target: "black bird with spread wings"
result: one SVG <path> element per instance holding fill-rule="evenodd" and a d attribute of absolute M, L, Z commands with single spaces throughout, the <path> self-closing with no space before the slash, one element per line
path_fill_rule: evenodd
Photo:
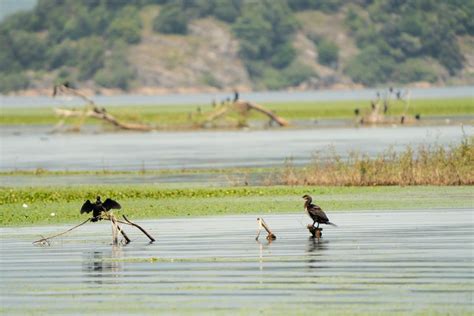
<path fill-rule="evenodd" d="M 316 228 L 320 228 L 319 227 L 319 224 L 323 224 L 336 226 L 338 226 L 333 223 L 330 222 L 326 214 L 325 213 L 318 205 L 312 204 L 312 197 L 308 195 L 305 195 L 301 198 L 305 199 L 305 202 L 304 207 L 309 216 L 312 218 L 313 222 L 313 228 L 316 222 L 318 225 Z"/>
<path fill-rule="evenodd" d="M 86 201 L 81 208 L 81 214 L 93 212 L 93 216 L 91 220 L 92 222 L 96 222 L 99 220 L 101 220 L 101 216 L 102 212 L 107 212 L 111 209 L 121 209 L 121 205 L 117 202 L 109 198 L 107 198 L 103 203 L 101 200 L 100 196 L 97 196 L 97 199 L 95 203 L 91 203 L 89 199 Z"/>

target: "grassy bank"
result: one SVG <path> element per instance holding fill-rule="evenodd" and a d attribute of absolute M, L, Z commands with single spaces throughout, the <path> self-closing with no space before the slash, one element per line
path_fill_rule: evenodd
<path fill-rule="evenodd" d="M 343 185 L 360 186 L 383 185 L 474 185 L 474 143 L 472 138 L 465 137 L 458 145 L 454 144 L 448 148 L 440 145 L 427 146 L 421 145 L 415 148 L 408 146 L 404 151 L 399 152 L 389 149 L 374 158 L 357 152 L 350 153 L 348 159 L 344 159 L 334 152 L 328 159 L 326 153 L 322 158 L 315 154 L 312 162 L 306 168 L 295 168 L 289 161 L 280 173 L 275 176 L 275 182 L 288 185 Z"/>
<path fill-rule="evenodd" d="M 4 226 L 81 222 L 87 215 L 81 215 L 79 211 L 85 199 L 94 199 L 97 194 L 116 199 L 124 208 L 115 213 L 126 214 L 132 219 L 238 214 L 258 214 L 300 212 L 303 216 L 303 201 L 301 196 L 307 193 L 312 194 L 318 204 L 329 213 L 340 210 L 386 210 L 434 208 L 473 207 L 472 194 L 472 187 L 464 186 L 368 187 L 336 187 L 302 186 L 242 187 L 168 189 L 151 185 L 119 185 L 97 186 L 90 185 L 73 187 L 7 188 L 0 188 L 0 224 Z"/>
<path fill-rule="evenodd" d="M 127 121 L 138 121 L 156 125 L 163 128 L 180 128 L 190 124 L 190 114 L 196 119 L 200 119 L 196 111 L 199 106 L 203 113 L 212 110 L 211 105 L 197 105 L 142 106 L 108 107 L 108 111 L 120 119 Z M 266 103 L 264 105 L 286 119 L 291 120 L 324 119 L 348 119 L 353 117 L 355 107 L 362 110 L 370 108 L 369 101 L 358 101 L 304 102 Z M 420 99 L 412 100 L 408 112 L 413 115 L 419 113 L 423 116 L 441 116 L 474 115 L 474 100 L 470 98 L 456 98 L 454 99 Z M 0 119 L 0 125 L 15 124 L 33 125 L 34 124 L 51 125 L 58 122 L 51 108 L 10 108 L 5 104 Z M 404 109 L 404 104 L 393 103 L 390 109 L 389 115 L 400 115 Z M 258 114 L 252 114 L 251 118 L 266 120 L 267 118 Z M 94 120 L 88 120 L 93 124 L 98 122 Z"/>

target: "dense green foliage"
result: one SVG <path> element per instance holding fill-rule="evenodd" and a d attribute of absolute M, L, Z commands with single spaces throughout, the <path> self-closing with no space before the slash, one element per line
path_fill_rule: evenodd
<path fill-rule="evenodd" d="M 431 66 L 422 60 L 430 56 L 446 68 L 451 75 L 455 75 L 462 67 L 464 62 L 456 36 L 465 34 L 474 35 L 474 3 L 470 1 L 454 0 L 445 1 L 427 0 L 411 0 L 405 1 L 389 0 L 368 1 L 367 7 L 368 15 L 358 13 L 357 7 L 351 7 L 348 11 L 346 17 L 346 24 L 352 32 L 361 51 L 349 64 L 346 71 L 354 80 L 368 85 L 390 81 L 407 82 L 420 80 L 435 81 L 436 75 Z"/>
<path fill-rule="evenodd" d="M 289 7 L 285 1 L 269 1 L 250 2 L 244 6 L 242 14 L 236 21 L 233 27 L 235 33 L 240 42 L 240 51 L 241 55 L 246 62 L 247 69 L 252 78 L 256 81 L 262 81 L 265 88 L 278 89 L 287 86 L 292 85 L 284 74 L 286 68 L 290 66 L 296 55 L 296 53 L 291 43 L 292 36 L 298 25 Z"/>
<path fill-rule="evenodd" d="M 35 72 L 52 71 L 56 76 L 58 81 L 66 78 L 73 81 L 93 80 L 101 86 L 128 89 L 136 76 L 131 64 L 127 62 L 127 47 L 141 41 L 142 18 L 139 13 L 146 5 L 159 5 L 159 12 L 153 20 L 153 28 L 155 32 L 167 34 L 187 34 L 189 21 L 210 16 L 229 24 L 234 34 L 239 41 L 240 55 L 256 88 L 276 89 L 296 85 L 318 75 L 308 67 L 304 67 L 297 59 L 297 53 L 293 45 L 295 35 L 301 28 L 295 14 L 304 10 L 318 10 L 328 14 L 345 15 L 345 28 L 354 38 L 360 52 L 342 65 L 344 72 L 357 82 L 367 85 L 375 85 L 390 82 L 436 81 L 448 74 L 455 77 L 466 62 L 459 45 L 459 36 L 474 35 L 474 2 L 459 0 L 361 0 L 348 2 L 340 0 L 266 0 L 257 1 L 235 0 L 135 0 L 128 1 L 96 0 L 81 1 L 68 0 L 40 0 L 32 11 L 20 12 L 10 16 L 0 23 L 0 93 L 26 88 Z M 319 63 L 333 67 L 341 66 L 339 60 L 339 48 L 333 42 L 334 38 L 326 38 L 315 41 Z"/>
<path fill-rule="evenodd" d="M 154 19 L 153 26 L 154 30 L 158 32 L 164 33 L 175 34 L 187 34 L 187 17 L 185 13 L 179 5 L 170 3 L 162 8 L 158 16 Z"/>
<path fill-rule="evenodd" d="M 337 66 L 338 61 L 339 47 L 334 43 L 328 40 L 322 39 L 324 40 L 320 40 L 317 46 L 318 50 L 318 59 L 319 63 L 325 65 L 330 66 L 336 68 Z"/>
<path fill-rule="evenodd" d="M 20 12 L 9 17 L 0 24 L 0 43 L 2 47 L 0 54 L 0 72 L 5 83 L 0 85 L 0 92 L 20 89 L 28 86 L 28 79 L 23 73 L 29 70 L 41 70 L 46 69 L 57 72 L 61 80 L 66 72 L 68 79 L 81 81 L 91 79 L 97 74 L 99 85 L 127 88 L 133 72 L 129 69 L 124 69 L 128 63 L 105 62 L 107 51 L 113 50 L 117 43 L 123 42 L 130 44 L 139 42 L 142 24 L 138 14 L 137 4 L 133 2 L 115 1 L 84 1 L 66 0 L 62 1 L 48 0 L 39 0 L 35 9 L 29 12 Z M 110 76 L 120 76 L 114 82 L 106 79 L 105 71 L 113 72 Z M 108 67 L 109 63 L 122 65 L 119 67 Z M 102 73 L 96 73 L 102 69 Z"/>

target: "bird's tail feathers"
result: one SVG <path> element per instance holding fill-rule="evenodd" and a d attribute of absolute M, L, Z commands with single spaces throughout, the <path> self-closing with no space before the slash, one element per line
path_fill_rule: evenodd
<path fill-rule="evenodd" d="M 339 227 L 337 225 L 331 222 L 326 223 L 328 224 L 336 227 Z"/>

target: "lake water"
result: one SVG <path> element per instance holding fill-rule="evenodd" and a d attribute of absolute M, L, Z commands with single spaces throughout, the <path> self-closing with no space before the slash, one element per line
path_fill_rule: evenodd
<path fill-rule="evenodd" d="M 377 92 L 384 92 L 384 89 L 358 89 L 356 90 L 326 90 L 304 91 L 271 91 L 240 93 L 242 99 L 251 100 L 254 102 L 280 102 L 303 101 L 308 102 L 315 101 L 369 100 L 374 98 Z M 213 99 L 219 101 L 233 96 L 232 90 L 227 93 L 208 93 L 186 94 L 142 95 L 93 96 L 92 98 L 96 103 L 103 106 L 144 105 L 200 104 L 210 104 Z M 82 100 L 70 97 L 59 97 L 54 99 L 48 96 L 38 96 L 34 97 L 20 96 L 8 96 L 0 95 L 0 105 L 3 107 L 46 107 L 66 105 L 81 105 L 85 103 Z M 455 87 L 409 88 L 412 98 L 445 98 L 474 97 L 474 87 L 470 86 L 459 86 Z"/>
<path fill-rule="evenodd" d="M 324 158 L 330 156 L 333 151 L 345 157 L 352 151 L 358 151 L 373 157 L 391 147 L 396 151 L 404 150 L 407 145 L 417 146 L 421 144 L 430 145 L 434 144 L 449 145 L 458 143 L 464 135 L 470 136 L 474 134 L 473 126 L 447 125 L 445 126 L 385 127 L 298 129 L 285 129 L 234 131 L 159 132 L 141 133 L 62 134 L 48 134 L 47 128 L 17 129 L 0 127 L 1 145 L 0 171 L 20 169 L 31 170 L 39 168 L 52 170 L 125 170 L 247 167 L 264 167 L 281 166 L 286 158 L 292 158 L 296 166 L 310 162 L 314 153 Z"/>
<path fill-rule="evenodd" d="M 14 228 L 0 228 L 0 310 L 4 315 L 19 314 L 96 314 L 100 313 L 177 314 L 195 313 L 199 314 L 260 313 L 275 315 L 327 313 L 335 315 L 348 314 L 425 313 L 472 314 L 474 284 L 473 255 L 474 243 L 474 221 L 472 209 L 432 209 L 428 210 L 369 212 L 328 212 L 329 218 L 340 227 L 324 227 L 323 238 L 318 242 L 310 238 L 305 226 L 310 220 L 304 214 L 264 215 L 264 219 L 278 238 L 269 244 L 262 235 L 256 242 L 256 215 L 137 221 L 158 240 L 151 245 L 140 232 L 129 227 L 124 228 L 133 241 L 126 246 L 112 246 L 110 227 L 107 223 L 87 224 L 68 234 L 52 241 L 50 246 L 33 246 L 33 240 L 65 230 L 73 225 Z"/>

